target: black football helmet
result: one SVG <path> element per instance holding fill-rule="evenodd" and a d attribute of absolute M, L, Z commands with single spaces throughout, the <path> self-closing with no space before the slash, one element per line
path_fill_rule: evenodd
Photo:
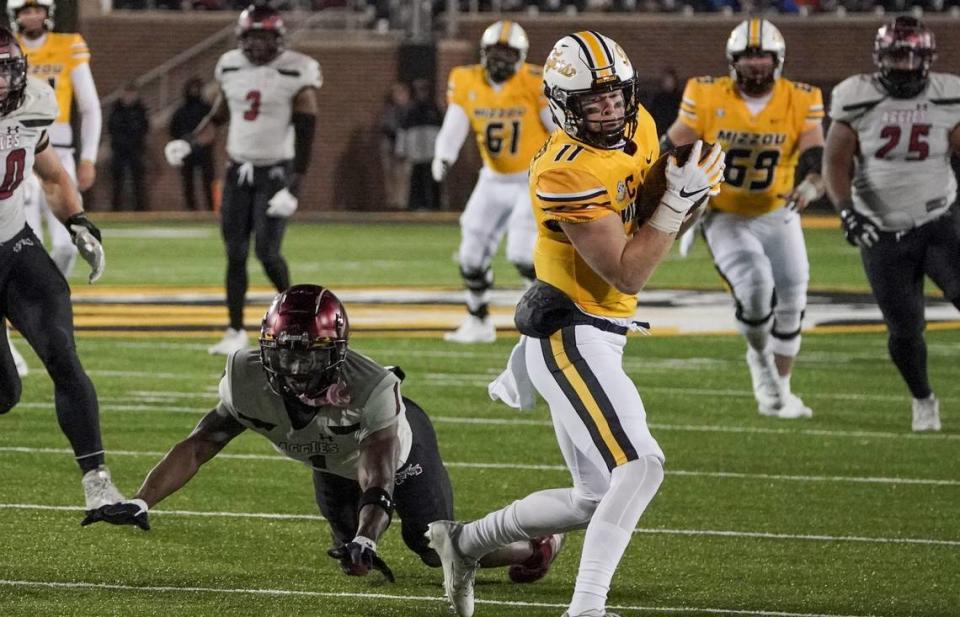
<path fill-rule="evenodd" d="M 267 64 L 278 56 L 284 48 L 286 30 L 280 13 L 272 7 L 263 5 L 251 5 L 240 14 L 236 30 L 239 46 L 250 62 L 257 65 Z"/>
<path fill-rule="evenodd" d="M 343 364 L 346 358 L 349 328 L 346 312 L 338 298 L 326 288 L 316 285 L 296 285 L 277 295 L 263 319 L 259 341 L 261 361 L 271 387 L 279 395 L 316 406 L 316 401 L 323 398 L 329 388 L 340 381 Z"/>
<path fill-rule="evenodd" d="M 19 108 L 23 103 L 27 81 L 27 61 L 14 35 L 10 30 L 0 27 L 0 115 L 6 115 Z"/>
<path fill-rule="evenodd" d="M 936 46 L 934 34 L 914 16 L 898 16 L 892 22 L 880 27 L 875 38 L 873 58 L 879 72 L 878 80 L 883 87 L 893 98 L 913 98 L 922 92 L 927 85 L 930 68 L 936 57 Z"/>

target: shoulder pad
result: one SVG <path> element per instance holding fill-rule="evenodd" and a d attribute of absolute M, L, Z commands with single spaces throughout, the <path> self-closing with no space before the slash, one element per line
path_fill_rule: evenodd
<path fill-rule="evenodd" d="M 17 120 L 26 126 L 38 127 L 52 124 L 57 118 L 59 111 L 55 93 L 48 83 L 33 77 L 28 77 L 23 104 L 15 113 Z"/>

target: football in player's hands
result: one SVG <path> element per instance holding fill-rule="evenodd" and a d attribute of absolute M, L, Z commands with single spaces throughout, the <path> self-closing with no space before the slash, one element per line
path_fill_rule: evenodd
<path fill-rule="evenodd" d="M 662 154 L 647 171 L 636 200 L 636 219 L 638 228 L 646 223 L 660 204 L 664 194 L 667 190 L 666 170 L 669 156 L 675 157 L 677 166 L 682 166 L 688 161 L 694 143 L 679 146 Z M 690 209 L 677 235 L 682 235 L 699 217 L 699 213 L 710 194 L 708 190 L 701 195 Z M 711 143 L 703 142 L 700 160 L 703 161 L 707 159 L 713 147 Z"/>

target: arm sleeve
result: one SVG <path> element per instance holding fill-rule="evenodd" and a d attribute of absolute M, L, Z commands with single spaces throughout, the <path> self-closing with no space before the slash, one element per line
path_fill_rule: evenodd
<path fill-rule="evenodd" d="M 536 184 L 536 197 L 537 205 L 543 212 L 546 220 L 570 223 L 587 223 L 615 213 L 608 192 L 601 182 L 587 172 L 571 168 L 547 170 L 538 176 Z"/>
<path fill-rule="evenodd" d="M 370 435 L 397 422 L 405 409 L 400 392 L 400 381 L 391 373 L 386 375 L 368 400 L 361 413 L 361 426 L 358 436 L 358 442 Z"/>
<path fill-rule="evenodd" d="M 704 134 L 704 115 L 705 113 L 703 97 L 697 78 L 688 80 L 682 96 L 678 117 L 681 122 L 692 129 L 700 135 Z"/>
<path fill-rule="evenodd" d="M 96 162 L 102 127 L 102 120 L 101 109 L 98 95 L 88 61 L 83 62 L 73 68 L 70 75 L 81 119 L 80 130 L 81 143 L 80 160 Z"/>
<path fill-rule="evenodd" d="M 469 119 L 463 107 L 455 103 L 451 103 L 447 110 L 440 130 L 437 136 L 435 146 L 435 157 L 452 163 L 456 161 L 460 150 L 470 130 Z"/>

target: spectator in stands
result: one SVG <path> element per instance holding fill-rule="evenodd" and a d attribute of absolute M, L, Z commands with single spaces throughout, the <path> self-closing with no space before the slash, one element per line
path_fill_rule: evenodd
<path fill-rule="evenodd" d="M 651 95 L 648 102 L 645 106 L 655 120 L 658 136 L 662 136 L 677 116 L 681 100 L 681 92 L 676 71 L 669 67 L 662 70 L 660 77 L 658 89 Z"/>
<path fill-rule="evenodd" d="M 413 98 L 401 123 L 397 138 L 396 151 L 398 156 L 405 158 L 410 165 L 409 209 L 414 210 L 440 210 L 440 195 L 439 184 L 433 178 L 431 172 L 431 164 L 434 154 L 434 143 L 442 122 L 442 115 L 435 97 L 433 85 L 426 79 L 413 80 L 412 88 Z"/>
<path fill-rule="evenodd" d="M 198 170 L 202 174 L 202 190 L 205 200 L 205 207 L 209 210 L 213 210 L 214 157 L 212 144 L 197 144 L 183 161 L 181 169 L 184 200 L 188 210 L 197 210 L 194 180 Z M 187 80 L 184 90 L 184 102 L 174 113 L 171 120 L 169 131 L 171 139 L 189 139 L 192 132 L 211 110 L 211 105 L 203 98 L 203 81 L 196 77 Z"/>
<path fill-rule="evenodd" d="M 408 176 L 407 164 L 402 157 L 398 156 L 396 150 L 397 136 L 402 121 L 410 101 L 409 89 L 406 84 L 399 82 L 393 85 L 381 111 L 379 125 L 380 145 L 380 155 L 383 171 L 386 202 L 387 207 L 393 209 L 401 209 L 406 207 Z"/>
<path fill-rule="evenodd" d="M 144 160 L 149 124 L 148 113 L 135 84 L 131 83 L 124 87 L 121 97 L 114 105 L 109 116 L 108 123 L 112 152 L 113 196 L 112 205 L 114 211 L 124 210 L 123 203 L 123 192 L 125 179 L 128 173 L 131 179 L 134 209 L 138 211 L 148 210 Z"/>

